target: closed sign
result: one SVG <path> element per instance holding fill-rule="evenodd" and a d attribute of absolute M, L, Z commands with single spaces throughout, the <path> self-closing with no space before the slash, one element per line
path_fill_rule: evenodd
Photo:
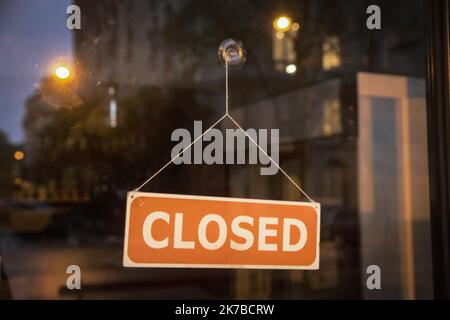
<path fill-rule="evenodd" d="M 208 268 L 249 268 L 272 269 L 319 269 L 320 204 L 316 203 L 295 202 L 180 195 L 134 192 L 129 192 L 127 202 L 126 224 L 123 265 L 129 267 L 177 267 Z"/>

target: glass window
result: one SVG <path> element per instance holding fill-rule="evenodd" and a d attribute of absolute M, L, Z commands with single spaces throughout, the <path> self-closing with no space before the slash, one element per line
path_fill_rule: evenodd
<path fill-rule="evenodd" d="M 247 1 L 171 0 L 133 1 L 129 0 L 23 1 L 2 1 L 0 37 L 0 247 L 2 279 L 0 297 L 19 299 L 169 298 L 426 299 L 433 298 L 426 102 L 426 67 L 425 0 L 377 1 L 381 11 L 381 29 L 368 28 L 367 0 L 332 1 L 324 0 Z M 240 39 L 247 51 L 245 66 L 229 71 L 229 111 L 245 129 L 279 129 L 279 164 L 315 200 L 321 203 L 320 269 L 303 271 L 230 269 L 129 269 L 122 266 L 126 195 L 152 175 L 169 160 L 175 143 L 170 136 L 177 127 L 194 131 L 194 121 L 202 121 L 204 131 L 223 114 L 225 99 L 225 69 L 216 57 L 219 44 L 227 38 Z M 298 201 L 305 199 L 282 174 L 262 176 L 258 164 L 171 165 L 142 190 L 151 192 Z M 82 291 L 67 290 L 68 266 L 79 265 L 83 276 Z M 69 30 L 67 7 L 73 4 L 80 8 L 80 29 Z M 368 282 L 374 266 L 381 271 L 381 290 L 373 289 Z M 231 121 L 224 121 L 218 129 L 236 128 Z"/>

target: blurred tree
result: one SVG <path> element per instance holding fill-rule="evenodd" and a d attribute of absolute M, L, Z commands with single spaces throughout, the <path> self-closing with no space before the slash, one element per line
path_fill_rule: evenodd
<path fill-rule="evenodd" d="M 0 198 L 6 198 L 11 196 L 14 186 L 12 172 L 14 147 L 8 141 L 6 134 L 0 130 Z"/>
<path fill-rule="evenodd" d="M 27 100 L 24 124 L 26 135 L 26 142 L 30 155 L 28 163 L 28 178 L 35 183 L 48 186 L 55 183 L 58 189 L 81 189 L 86 188 L 98 193 L 114 191 L 125 191 L 135 187 L 171 157 L 170 135 L 173 130 L 180 127 L 190 127 L 194 120 L 203 118 L 206 114 L 206 108 L 198 104 L 194 91 L 190 90 L 151 88 L 142 88 L 137 94 L 118 103 L 118 126 L 111 129 L 108 120 L 108 102 L 101 98 L 77 107 L 55 108 L 48 104 L 38 91 Z M 160 181 L 172 181 L 168 178 Z"/>

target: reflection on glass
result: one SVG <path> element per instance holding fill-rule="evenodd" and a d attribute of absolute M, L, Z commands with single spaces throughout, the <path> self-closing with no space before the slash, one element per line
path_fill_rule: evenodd
<path fill-rule="evenodd" d="M 327 36 L 323 41 L 322 49 L 323 53 L 322 58 L 322 65 L 324 70 L 328 70 L 339 67 L 341 63 L 341 56 L 340 41 L 337 36 Z"/>
<path fill-rule="evenodd" d="M 20 2 L 11 2 L 1 14 L 14 27 L 0 34 L 4 62 L 0 71 L 0 92 L 6 111 L 0 118 L 0 252 L 2 259 L 2 298 L 239 298 L 388 298 L 403 299 L 432 297 L 425 94 L 425 45 L 423 0 L 383 1 L 383 29 L 372 32 L 365 27 L 365 1 L 272 1 L 216 1 L 213 8 L 209 0 L 167 1 L 100 1 L 76 0 L 82 11 L 81 29 L 70 32 L 59 22 L 50 27 L 42 20 L 31 27 Z M 170 159 L 172 144 L 169 137 L 175 128 L 192 128 L 194 120 L 203 120 L 210 125 L 224 109 L 225 70 L 217 59 L 218 44 L 231 37 L 242 40 L 248 52 L 246 65 L 230 73 L 230 113 L 244 128 L 280 129 L 280 165 L 322 206 L 320 271 L 229 270 L 127 269 L 121 266 L 126 192 L 133 189 Z M 247 165 L 171 166 L 144 191 L 286 200 L 305 200 L 281 174 L 262 177 L 257 166 Z M 83 272 L 83 291 L 75 294 L 65 288 L 65 269 L 75 262 Z M 382 291 L 369 290 L 366 285 L 368 265 L 379 265 L 382 271 Z M 46 0 L 32 12 L 49 12 L 48 22 L 63 21 L 55 1 Z M 70 67 L 55 70 L 52 64 L 58 56 L 71 57 Z M 20 31 L 36 29 L 33 42 Z M 28 77 L 19 63 L 25 63 L 34 73 Z M 233 124 L 224 122 L 222 129 L 234 128 Z M 65 41 L 73 46 L 57 46 Z"/>

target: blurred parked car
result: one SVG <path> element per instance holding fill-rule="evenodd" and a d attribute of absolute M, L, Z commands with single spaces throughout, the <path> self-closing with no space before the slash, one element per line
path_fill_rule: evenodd
<path fill-rule="evenodd" d="M 11 207 L 10 214 L 10 223 L 11 229 L 17 233 L 40 233 L 44 231 L 49 222 L 51 218 L 55 213 L 55 208 L 40 202 L 34 201 L 23 201 L 21 202 L 14 202 Z"/>
<path fill-rule="evenodd" d="M 7 200 L 3 199 L 0 198 L 0 227 L 7 227 L 7 226 L 9 223 L 9 203 Z"/>

